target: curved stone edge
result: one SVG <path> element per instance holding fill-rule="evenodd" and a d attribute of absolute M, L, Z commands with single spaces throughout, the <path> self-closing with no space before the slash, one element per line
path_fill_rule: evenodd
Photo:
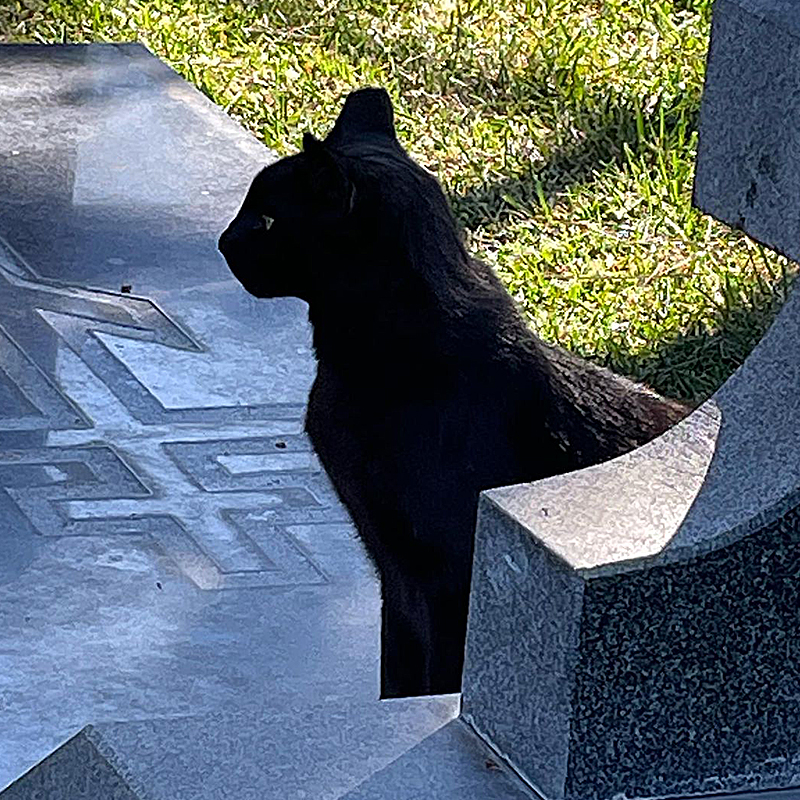
<path fill-rule="evenodd" d="M 795 635 L 800 597 L 800 355 L 800 293 L 795 292 L 750 357 L 709 402 L 653 442 L 608 463 L 535 483 L 485 491 L 479 505 L 463 688 L 462 716 L 546 799 L 613 800 L 778 789 L 800 785 L 799 734 L 800 638 Z"/>
<path fill-rule="evenodd" d="M 800 357 L 796 348 L 800 338 L 800 291 L 794 291 L 761 341 L 747 359 L 711 399 L 663 435 L 632 452 L 593 467 L 531 483 L 484 491 L 483 496 L 529 531 L 531 535 L 572 568 L 588 575 L 614 574 L 688 559 L 728 545 L 776 520 L 800 503 Z"/>
<path fill-rule="evenodd" d="M 748 359 L 711 400 L 661 437 L 629 454 L 591 468 L 537 482 L 484 492 L 479 504 L 462 699 L 462 717 L 546 799 L 613 800 L 779 789 L 800 784 L 799 734 L 800 639 L 795 635 L 800 597 L 800 406 L 797 388 L 800 384 L 800 292 L 794 292 L 771 328 Z"/>
<path fill-rule="evenodd" d="M 486 501 L 525 528 L 531 536 L 566 565 L 582 574 L 600 574 L 636 569 L 660 560 L 686 557 L 685 547 L 665 555 L 664 549 L 672 540 L 701 490 L 716 449 L 722 415 L 715 402 L 710 401 L 661 437 L 627 454 L 602 464 L 528 484 L 520 484 L 483 492 Z"/>

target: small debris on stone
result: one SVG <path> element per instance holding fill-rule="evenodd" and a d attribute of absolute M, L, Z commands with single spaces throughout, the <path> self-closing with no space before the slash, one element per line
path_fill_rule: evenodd
<path fill-rule="evenodd" d="M 285 449 L 287 446 L 286 442 L 282 441 L 276 441 L 275 444 L 276 448 L 283 449 Z"/>
<path fill-rule="evenodd" d="M 124 293 L 131 293 L 132 288 L 132 284 L 123 284 L 121 287 L 121 292 Z"/>

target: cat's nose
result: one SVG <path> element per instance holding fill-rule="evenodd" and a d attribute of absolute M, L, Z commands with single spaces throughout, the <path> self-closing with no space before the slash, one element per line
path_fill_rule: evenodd
<path fill-rule="evenodd" d="M 252 213 L 241 213 L 232 221 L 221 235 L 218 242 L 218 248 L 223 255 L 228 256 L 235 250 L 238 245 L 249 241 L 249 237 L 258 232 L 264 228 L 264 218 Z"/>

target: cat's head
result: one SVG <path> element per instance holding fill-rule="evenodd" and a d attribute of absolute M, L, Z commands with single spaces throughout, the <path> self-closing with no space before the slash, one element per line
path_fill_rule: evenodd
<path fill-rule="evenodd" d="M 307 133 L 300 153 L 284 158 L 263 169 L 252 182 L 241 208 L 219 240 L 219 247 L 231 270 L 247 291 L 258 297 L 295 296 L 306 299 L 332 279 L 329 272 L 348 249 L 369 238 L 374 231 L 366 221 L 370 218 L 369 208 L 377 203 L 376 181 L 365 181 L 359 174 L 359 164 L 371 154 L 386 165 L 396 161 L 402 171 L 412 164 L 396 140 L 390 96 L 382 89 L 366 88 L 350 93 L 332 130 L 323 142 Z"/>

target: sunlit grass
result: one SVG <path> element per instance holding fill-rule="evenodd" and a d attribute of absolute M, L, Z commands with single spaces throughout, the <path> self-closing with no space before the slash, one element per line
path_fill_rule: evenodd
<path fill-rule="evenodd" d="M 695 211 L 690 202 L 697 123 L 712 0 L 476 0 L 472 2 L 274 1 L 20 0 L 0 6 L 0 38 L 9 41 L 141 41 L 280 154 L 295 151 L 305 129 L 324 134 L 336 116 L 345 93 L 366 84 L 386 86 L 394 100 L 400 137 L 415 158 L 438 174 L 466 231 L 471 249 L 495 268 L 541 335 L 647 382 L 664 393 L 696 400 L 708 395 L 736 368 L 759 338 L 782 301 L 793 266 Z"/>

